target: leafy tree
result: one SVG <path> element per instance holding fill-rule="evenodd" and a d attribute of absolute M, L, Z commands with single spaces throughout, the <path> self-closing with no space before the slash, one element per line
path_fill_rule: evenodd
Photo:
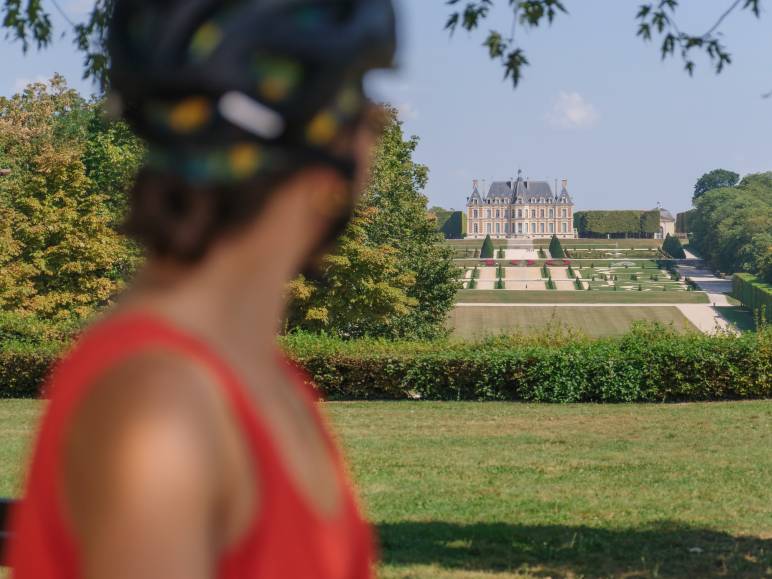
<path fill-rule="evenodd" d="M 297 311 L 290 316 L 290 328 L 321 329 L 344 336 L 368 335 L 372 336 L 429 338 L 444 334 L 444 321 L 453 305 L 458 287 L 459 270 L 453 264 L 453 250 L 446 245 L 427 211 L 427 199 L 421 192 L 429 178 L 427 168 L 411 160 L 418 142 L 414 136 L 406 140 L 395 110 L 387 109 L 389 122 L 376 151 L 371 179 L 362 199 L 362 208 L 337 253 L 327 259 L 327 270 L 322 281 L 315 284 L 304 279 L 294 284 L 294 307 Z M 348 267 L 347 261 L 358 265 L 358 270 L 352 273 L 338 271 L 342 267 Z M 344 303 L 363 304 L 361 308 L 353 307 L 346 313 Z M 309 313 L 317 318 L 309 325 L 305 321 Z M 363 300 L 359 294 L 379 293 Z M 382 299 L 391 296 L 391 307 Z M 378 306 L 369 306 L 368 300 Z"/>
<path fill-rule="evenodd" d="M 491 58 L 500 62 L 508 79 L 516 86 L 521 82 L 524 67 L 529 66 L 529 58 L 515 37 L 518 26 L 533 29 L 553 22 L 559 15 L 568 13 L 568 0 L 466 0 L 462 9 L 460 0 L 447 0 L 453 8 L 444 26 L 452 33 L 460 27 L 468 31 L 478 28 L 489 18 L 494 5 L 508 4 L 511 10 L 511 19 L 491 29 L 483 44 Z M 685 31 L 676 23 L 680 0 L 649 0 L 639 4 L 636 16 L 638 24 L 637 35 L 645 41 L 659 40 L 662 59 L 680 55 L 686 71 L 691 75 L 695 69 L 694 52 L 702 52 L 707 56 L 716 72 L 720 73 L 731 61 L 731 56 L 721 37 L 721 25 L 732 12 L 739 10 L 749 11 L 757 18 L 761 15 L 762 0 L 726 0 L 728 8 L 717 17 L 713 25 L 703 32 L 692 33 Z M 95 77 L 106 87 L 108 63 L 105 50 L 106 30 L 114 0 L 93 0 L 93 9 L 83 22 L 73 22 L 55 1 L 51 4 L 62 13 L 73 33 L 76 47 L 84 56 L 85 77 Z M 54 30 L 50 13 L 41 0 L 0 0 L 0 25 L 8 31 L 8 36 L 20 42 L 24 51 L 34 44 L 38 49 L 48 46 L 58 31 Z"/>
<path fill-rule="evenodd" d="M 480 253 L 480 258 L 486 259 L 490 259 L 494 257 L 494 247 L 489 233 L 484 239 Z"/>
<path fill-rule="evenodd" d="M 454 7 L 446 23 L 446 28 L 452 33 L 460 27 L 468 31 L 479 28 L 490 16 L 494 5 L 507 3 L 513 12 L 511 20 L 500 24 L 507 32 L 492 28 L 483 43 L 491 59 L 499 61 L 504 68 L 505 76 L 517 87 L 522 78 L 524 67 L 530 64 L 525 52 L 516 39 L 517 26 L 533 29 L 553 22 L 559 15 L 568 13 L 567 0 L 485 0 L 467 0 L 463 8 L 459 8 L 460 0 L 448 0 L 448 4 Z M 638 23 L 637 35 L 645 41 L 652 41 L 656 36 L 660 42 L 661 59 L 681 55 L 687 74 L 692 75 L 695 69 L 694 52 L 703 52 L 709 59 L 716 73 L 721 73 L 726 66 L 731 63 L 731 56 L 721 37 L 720 28 L 727 16 L 736 10 L 748 10 L 756 17 L 760 17 L 762 0 L 727 0 L 728 8 L 718 16 L 713 25 L 704 32 L 696 33 L 685 32 L 678 25 L 676 18 L 680 0 L 653 0 L 640 3 L 635 17 Z"/>
<path fill-rule="evenodd" d="M 105 305 L 121 287 L 124 278 L 133 268 L 137 255 L 128 242 L 116 232 L 107 197 L 99 188 L 100 184 L 90 176 L 85 161 L 89 135 L 84 120 L 100 114 L 98 105 L 84 100 L 57 75 L 47 84 L 37 82 L 11 98 L 0 98 L 0 162 L 12 171 L 0 180 L 0 252 L 3 272 L 0 276 L 0 306 L 5 310 L 35 313 L 46 318 L 75 319 L 90 315 L 95 309 Z M 92 164 L 92 173 L 101 173 L 102 163 Z"/>
<path fill-rule="evenodd" d="M 556 235 L 553 236 L 550 242 L 549 249 L 550 254 L 554 258 L 564 258 L 565 254 L 563 250 L 560 242 Z"/>
<path fill-rule="evenodd" d="M 397 249 L 387 244 L 380 245 L 369 243 L 367 229 L 373 225 L 377 211 L 371 207 L 361 207 L 353 221 L 339 241 L 338 250 L 324 258 L 322 281 L 314 282 L 301 277 L 293 281 L 288 288 L 290 301 L 287 320 L 288 329 L 302 329 L 314 332 L 325 332 L 346 338 L 395 335 L 398 331 L 393 320 L 409 315 L 417 305 L 417 300 L 408 296 L 408 292 L 416 283 L 415 276 L 402 271 L 399 262 L 399 253 Z"/>
<path fill-rule="evenodd" d="M 666 254 L 675 259 L 684 259 L 686 256 L 681 243 L 677 237 L 672 236 L 668 234 L 665 239 L 663 243 L 662 249 Z"/>
<path fill-rule="evenodd" d="M 693 200 L 695 201 L 705 193 L 711 190 L 726 187 L 732 187 L 736 186 L 740 178 L 739 174 L 723 169 L 716 169 L 705 174 L 696 182 L 694 189 Z"/>
<path fill-rule="evenodd" d="M 772 172 L 746 176 L 737 187 L 725 187 L 708 191 L 698 198 L 692 221 L 692 244 L 712 268 L 728 273 L 743 272 L 755 274 L 772 283 L 772 214 Z"/>

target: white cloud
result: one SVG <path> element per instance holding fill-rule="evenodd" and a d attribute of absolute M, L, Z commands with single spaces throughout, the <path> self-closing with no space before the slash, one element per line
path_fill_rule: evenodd
<path fill-rule="evenodd" d="M 21 93 L 25 89 L 27 85 L 34 83 L 47 83 L 48 79 L 43 75 L 38 75 L 33 79 L 22 77 L 17 78 L 13 81 L 12 88 L 12 94 Z"/>
<path fill-rule="evenodd" d="M 595 107 L 584 99 L 579 93 L 562 91 L 555 100 L 551 109 L 546 116 L 546 120 L 551 127 L 557 129 L 577 129 L 590 128 L 596 125 L 600 118 L 599 114 Z"/>
<path fill-rule="evenodd" d="M 400 119 L 404 121 L 407 120 L 415 120 L 419 118 L 420 114 L 417 108 L 413 104 L 408 102 L 405 102 L 400 104 L 396 107 L 399 113 Z"/>

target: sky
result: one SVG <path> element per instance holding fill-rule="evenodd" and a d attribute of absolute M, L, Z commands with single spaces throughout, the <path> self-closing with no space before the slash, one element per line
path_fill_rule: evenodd
<path fill-rule="evenodd" d="M 421 139 L 414 158 L 430 168 L 430 181 L 425 191 L 432 205 L 460 209 L 471 191 L 472 180 L 507 180 L 520 170 L 530 179 L 566 179 L 578 209 L 651 209 L 659 202 L 675 213 L 689 208 L 695 181 L 706 171 L 721 167 L 743 174 L 772 170 L 772 98 L 761 98 L 772 89 L 772 12 L 757 20 L 748 13 L 733 13 L 720 28 L 735 62 L 719 76 L 713 73 L 706 60 L 698 59 L 697 72 L 690 79 L 679 58 L 661 62 L 657 45 L 643 42 L 635 36 L 638 0 L 564 0 L 570 14 L 560 16 L 551 27 L 516 32 L 530 63 L 517 90 L 504 80 L 501 65 L 489 60 L 481 44 L 489 27 L 510 31 L 512 19 L 501 0 L 491 20 L 475 33 L 457 32 L 452 38 L 443 28 L 450 10 L 444 0 L 396 0 L 400 22 L 400 50 L 397 70 L 372 74 L 367 83 L 372 96 L 398 107 L 406 133 Z M 85 95 L 95 91 L 91 84 L 82 80 L 82 59 L 67 36 L 42 52 L 22 53 L 19 45 L 0 39 L 0 94 L 10 95 L 29 82 L 60 73 Z M 678 20 L 681 29 L 696 32 L 706 31 L 729 4 L 730 0 L 683 0 Z M 81 20 L 92 3 L 88 0 L 59 0 L 59 4 L 71 20 Z M 61 27 L 63 19 L 54 12 L 54 22 Z M 51 0 L 43 1 L 53 11 Z"/>

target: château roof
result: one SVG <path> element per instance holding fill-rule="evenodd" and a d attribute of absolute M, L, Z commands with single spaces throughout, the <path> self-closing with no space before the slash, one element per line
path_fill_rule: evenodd
<path fill-rule="evenodd" d="M 652 210 L 653 211 L 659 210 L 660 214 L 660 221 L 670 221 L 674 222 L 676 221 L 671 212 L 666 209 L 660 207 Z"/>

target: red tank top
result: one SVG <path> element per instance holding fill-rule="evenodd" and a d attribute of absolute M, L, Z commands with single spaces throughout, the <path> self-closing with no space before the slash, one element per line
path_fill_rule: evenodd
<path fill-rule="evenodd" d="M 58 365 L 46 387 L 50 400 L 38 436 L 23 501 L 11 515 L 13 539 L 10 544 L 9 561 L 14 579 L 76 579 L 81 578 L 78 547 L 63 515 L 60 501 L 61 447 L 62 436 L 76 408 L 98 376 L 132 354 L 157 346 L 171 348 L 204 364 L 218 377 L 222 391 L 238 421 L 260 476 L 261 506 L 245 536 L 235 548 L 221 556 L 216 579 L 368 579 L 373 577 L 374 548 L 371 530 L 362 517 L 339 451 L 328 433 L 306 376 L 285 360 L 288 371 L 325 434 L 327 443 L 336 461 L 339 475 L 345 494 L 343 509 L 333 520 L 322 519 L 301 494 L 286 470 L 268 431 L 233 371 L 202 342 L 155 318 L 134 315 L 114 318 L 97 325 L 87 332 L 68 356 Z"/>

